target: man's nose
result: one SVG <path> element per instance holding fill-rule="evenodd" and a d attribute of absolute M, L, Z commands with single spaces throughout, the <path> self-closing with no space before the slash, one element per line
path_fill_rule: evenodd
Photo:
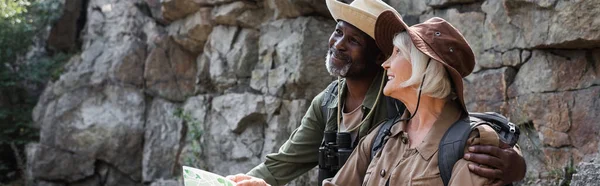
<path fill-rule="evenodd" d="M 343 51 L 346 50 L 346 42 L 347 44 L 346 39 L 347 41 L 346 37 L 340 37 L 336 42 L 335 40 L 334 47 L 337 50 Z"/>

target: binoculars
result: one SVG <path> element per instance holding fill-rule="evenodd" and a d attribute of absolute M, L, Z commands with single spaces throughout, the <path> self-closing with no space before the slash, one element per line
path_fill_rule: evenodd
<path fill-rule="evenodd" d="M 351 154 L 353 150 L 352 145 L 352 140 L 350 132 L 341 132 L 337 133 L 333 131 L 329 131 L 324 133 L 324 138 L 323 143 L 319 149 L 318 162 L 319 169 L 318 172 L 318 183 L 320 186 L 325 179 L 334 177 L 335 175 L 344 164 Z"/>

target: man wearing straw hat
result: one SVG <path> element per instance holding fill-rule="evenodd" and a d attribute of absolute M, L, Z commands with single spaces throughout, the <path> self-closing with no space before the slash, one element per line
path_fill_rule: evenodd
<path fill-rule="evenodd" d="M 318 162 L 318 152 L 321 145 L 325 131 L 351 132 L 352 144 L 357 144 L 359 140 L 379 124 L 387 119 L 389 109 L 386 102 L 385 96 L 381 95 L 385 74 L 380 65 L 387 58 L 376 45 L 374 38 L 375 23 L 378 15 L 385 10 L 395 11 L 392 7 L 379 0 L 355 0 L 350 5 L 333 0 L 325 0 L 332 16 L 337 21 L 337 25 L 329 40 L 329 47 L 326 60 L 326 67 L 330 74 L 344 79 L 338 80 L 338 89 L 336 99 L 328 101 L 329 94 L 326 89 L 314 98 L 300 125 L 282 146 L 277 153 L 269 154 L 264 162 L 254 168 L 245 175 L 241 174 L 227 177 L 241 185 L 284 185 L 315 167 Z M 492 168 L 475 167 L 473 172 L 487 178 L 495 180 L 499 179 L 506 183 L 519 180 L 524 176 L 525 166 L 523 158 L 514 149 L 503 149 L 486 146 L 474 146 L 476 151 L 468 154 L 470 160 Z M 506 169 L 524 173 L 524 175 L 507 173 Z M 321 110 L 322 106 L 326 106 L 328 111 L 325 116 Z M 509 165 L 503 162 L 514 162 Z M 404 112 L 402 109 L 394 112 Z"/>

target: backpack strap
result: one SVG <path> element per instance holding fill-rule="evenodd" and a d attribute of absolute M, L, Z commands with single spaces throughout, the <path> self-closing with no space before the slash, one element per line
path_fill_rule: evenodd
<path fill-rule="evenodd" d="M 326 122 L 329 117 L 329 110 L 327 106 L 333 101 L 336 99 L 337 99 L 338 89 L 338 80 L 331 82 L 325 90 L 325 94 L 321 105 L 321 112 Z"/>
<path fill-rule="evenodd" d="M 452 174 L 452 170 L 454 165 L 464 154 L 464 150 L 465 144 L 467 140 L 472 129 L 469 117 L 464 118 L 459 120 L 452 125 L 445 133 L 440 142 L 439 147 L 438 162 L 438 166 L 442 180 L 444 185 L 448 185 L 450 179 Z"/>
<path fill-rule="evenodd" d="M 385 100 L 387 108 L 388 119 L 392 119 L 403 113 L 405 109 L 405 105 L 403 103 L 396 99 L 388 96 L 385 96 Z"/>
<path fill-rule="evenodd" d="M 397 123 L 397 118 L 399 117 L 395 117 L 387 120 L 382 124 L 377 133 L 377 135 L 372 143 L 371 147 L 371 151 L 369 163 L 371 161 L 378 151 L 382 150 L 387 140 L 385 137 L 390 135 L 391 133 L 390 129 Z M 395 115 L 398 116 L 398 114 Z"/>
<path fill-rule="evenodd" d="M 453 124 L 445 133 L 440 142 L 438 152 L 438 166 L 444 185 L 448 185 L 454 165 L 457 161 L 463 157 L 466 143 L 471 132 L 477 127 L 481 125 L 487 125 L 493 128 L 499 135 L 500 139 L 511 146 L 514 146 L 518 140 L 520 132 L 518 128 L 505 117 L 497 113 L 490 112 L 480 113 L 471 112 L 468 117 L 464 117 Z"/>

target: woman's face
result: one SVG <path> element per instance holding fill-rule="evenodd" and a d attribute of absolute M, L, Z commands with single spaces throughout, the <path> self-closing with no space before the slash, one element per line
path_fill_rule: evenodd
<path fill-rule="evenodd" d="M 394 47 L 393 53 L 382 65 L 382 67 L 387 70 L 387 75 L 388 81 L 383 91 L 384 95 L 389 96 L 398 92 L 406 91 L 410 87 L 401 87 L 400 84 L 406 81 L 410 78 L 412 71 L 412 66 L 409 60 L 408 61 L 409 56 L 404 56 L 402 52 L 395 46 Z"/>

